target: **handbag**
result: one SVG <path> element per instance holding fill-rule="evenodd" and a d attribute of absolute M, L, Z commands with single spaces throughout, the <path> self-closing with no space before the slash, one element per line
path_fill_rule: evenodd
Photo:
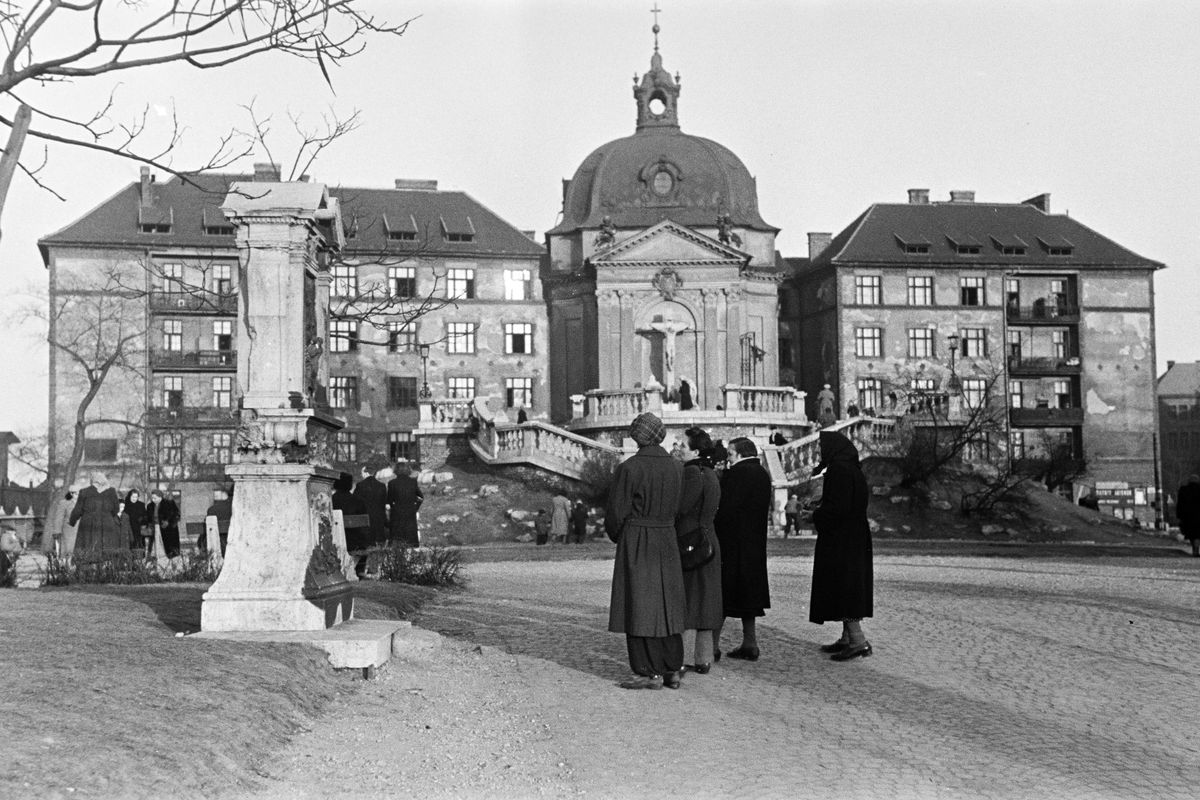
<path fill-rule="evenodd" d="M 677 536 L 677 543 L 679 548 L 681 565 L 684 571 L 692 571 L 706 564 L 715 557 L 715 551 L 702 528 L 698 528 Z"/>

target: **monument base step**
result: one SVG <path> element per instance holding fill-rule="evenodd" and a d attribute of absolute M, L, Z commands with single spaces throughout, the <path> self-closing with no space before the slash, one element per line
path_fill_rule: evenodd
<path fill-rule="evenodd" d="M 371 677 L 375 669 L 386 663 L 392 655 L 402 656 L 439 647 L 441 635 L 412 627 L 408 621 L 352 619 L 326 629 L 313 631 L 202 631 L 191 635 L 187 638 L 258 642 L 300 643 L 318 647 L 326 652 L 331 666 L 337 669 L 361 669 L 365 677 Z"/>

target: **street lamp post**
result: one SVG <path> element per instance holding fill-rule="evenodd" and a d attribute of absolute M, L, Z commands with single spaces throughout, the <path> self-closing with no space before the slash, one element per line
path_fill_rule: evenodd
<path fill-rule="evenodd" d="M 959 343 L 959 335 L 956 333 L 952 333 L 948 336 L 950 355 L 950 376 L 947 385 L 947 389 L 950 394 L 958 394 L 961 390 L 961 384 L 956 372 L 956 354 Z"/>
<path fill-rule="evenodd" d="M 424 399 L 428 399 L 432 397 L 432 393 L 428 383 L 428 362 L 430 347 L 427 343 L 419 345 L 419 353 L 422 361 L 423 375 L 423 385 L 419 394 L 420 398 Z"/>

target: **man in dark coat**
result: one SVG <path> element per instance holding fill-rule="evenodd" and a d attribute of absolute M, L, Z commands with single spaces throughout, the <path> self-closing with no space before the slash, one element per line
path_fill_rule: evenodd
<path fill-rule="evenodd" d="M 159 489 L 151 492 L 152 503 L 147 510 L 151 524 L 158 523 L 165 553 L 158 554 L 159 557 L 175 558 L 180 555 L 181 543 L 180 539 L 179 524 L 181 516 L 179 507 L 171 497 L 164 495 Z"/>
<path fill-rule="evenodd" d="M 582 544 L 586 541 L 586 537 L 588 517 L 588 509 L 582 498 L 577 498 L 571 510 L 572 535 L 571 541 L 578 544 Z"/>
<path fill-rule="evenodd" d="M 331 499 L 331 508 L 342 512 L 344 523 L 346 517 L 362 515 L 366 514 L 365 506 L 361 500 L 353 494 L 353 478 L 350 473 L 342 472 L 334 483 Z M 355 558 L 356 564 L 355 568 L 357 576 L 362 577 L 367 565 L 367 555 L 364 551 L 370 546 L 370 526 L 345 526 L 344 530 L 346 549 Z"/>
<path fill-rule="evenodd" d="M 821 462 L 813 474 L 823 474 L 823 492 L 820 504 L 812 516 L 818 537 L 815 547 L 809 621 L 819 624 L 829 621 L 843 621 L 843 632 L 838 641 L 820 648 L 835 660 L 842 661 L 871 655 L 872 649 L 861 629 L 861 619 L 873 615 L 873 577 L 872 546 L 867 510 L 870 493 L 860 465 L 857 449 L 843 434 L 822 430 L 820 437 Z"/>
<path fill-rule="evenodd" d="M 1179 522 L 1181 532 L 1190 542 L 1194 556 L 1200 556 L 1200 475 L 1193 474 L 1189 476 L 1188 483 L 1181 486 L 1178 492 L 1176 506 L 1176 516 Z"/>
<path fill-rule="evenodd" d="M 721 554 L 721 580 L 725 618 L 740 618 L 742 622 L 742 644 L 728 654 L 732 658 L 754 661 L 760 656 L 756 633 L 756 618 L 764 615 L 770 603 L 766 558 L 766 544 L 771 502 L 771 479 L 759 460 L 757 448 L 751 440 L 740 437 L 731 440 L 728 446 L 730 462 L 721 479 L 720 504 L 714 521 Z M 715 659 L 720 659 L 720 626 L 714 632 Z"/>
<path fill-rule="evenodd" d="M 683 483 L 683 465 L 661 446 L 666 430 L 658 416 L 645 412 L 634 419 L 629 434 L 639 447 L 637 453 L 617 466 L 610 489 L 604 524 L 609 538 L 617 544 L 612 585 L 608 631 L 625 634 L 629 663 L 635 677 L 621 684 L 624 688 L 637 689 L 679 688 L 684 656 L 682 635 L 686 621 L 686 596 L 674 524 Z"/>
<path fill-rule="evenodd" d="M 232 501 L 231 496 L 232 488 L 219 491 L 216 498 L 206 511 L 205 517 L 212 516 L 216 518 L 220 543 L 221 556 L 224 556 L 227 548 L 229 526 L 232 515 Z M 208 543 L 206 537 L 205 547 Z M 205 532 L 202 536 L 207 537 Z"/>
<path fill-rule="evenodd" d="M 395 468 L 396 476 L 387 484 L 387 498 L 390 515 L 390 540 L 412 547 L 419 547 L 419 541 L 417 513 L 423 501 L 423 494 L 415 477 L 411 476 L 411 468 L 407 461 L 399 461 Z"/>
<path fill-rule="evenodd" d="M 386 462 L 370 460 L 362 468 L 362 478 L 354 489 L 353 494 L 362 504 L 370 520 L 370 526 L 367 546 L 381 544 L 388 539 L 387 499 L 387 487 L 378 477 L 378 473 L 386 469 Z"/>

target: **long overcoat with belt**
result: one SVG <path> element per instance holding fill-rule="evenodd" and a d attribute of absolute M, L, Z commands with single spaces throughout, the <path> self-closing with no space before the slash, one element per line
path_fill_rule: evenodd
<path fill-rule="evenodd" d="M 683 465 L 658 444 L 640 447 L 637 453 L 617 467 L 610 490 L 605 519 L 606 532 L 617 545 L 610 608 L 609 631 L 638 637 L 661 638 L 684 632 L 686 605 L 682 573 L 675 530 L 675 522 L 683 480 Z"/>
<path fill-rule="evenodd" d="M 818 539 L 815 546 L 809 621 L 816 623 L 870 617 L 873 613 L 873 574 L 872 545 L 867 510 L 870 493 L 854 445 L 839 432 L 821 432 L 820 437 L 821 459 L 825 468 L 822 500 L 812 516 Z"/>

